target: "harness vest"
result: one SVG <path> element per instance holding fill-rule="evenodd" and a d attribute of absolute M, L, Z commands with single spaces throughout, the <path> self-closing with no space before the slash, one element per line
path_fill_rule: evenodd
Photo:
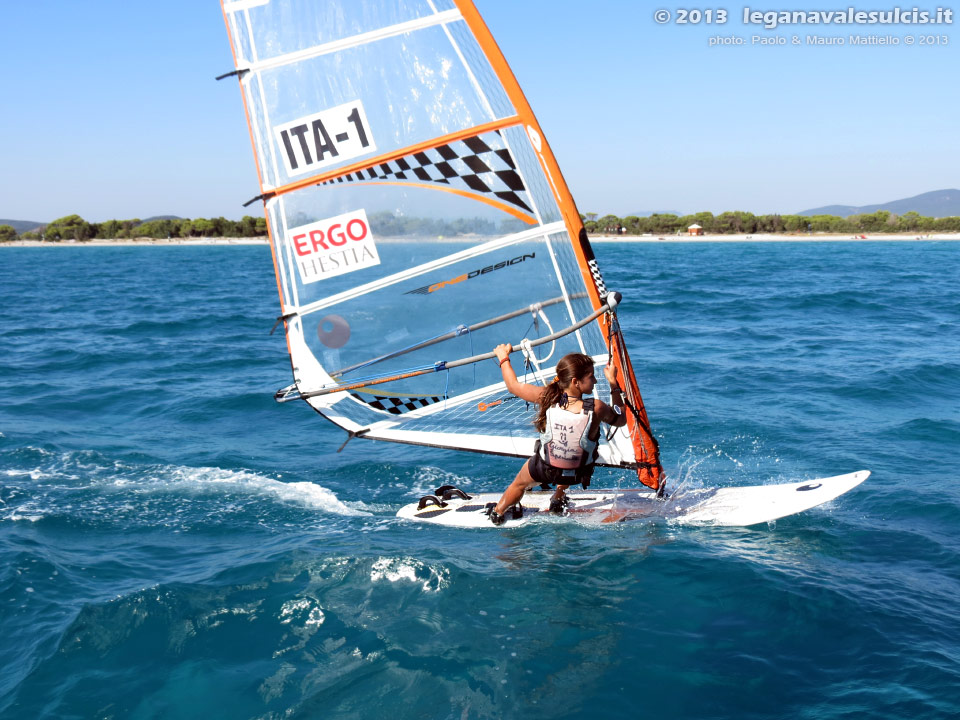
<path fill-rule="evenodd" d="M 535 449 L 536 453 L 551 472 L 549 474 L 556 477 L 570 480 L 570 484 L 581 483 L 585 488 L 589 485 L 598 451 L 599 427 L 596 428 L 596 437 L 591 440 L 590 435 L 594 428 L 594 398 L 582 398 L 582 412 L 574 413 L 555 405 L 547 409 L 545 430 L 541 433 Z"/>

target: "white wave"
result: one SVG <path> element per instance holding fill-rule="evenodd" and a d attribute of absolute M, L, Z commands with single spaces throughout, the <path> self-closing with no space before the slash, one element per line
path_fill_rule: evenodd
<path fill-rule="evenodd" d="M 255 496 L 266 496 L 278 501 L 291 503 L 333 514 L 348 516 L 370 516 L 367 506 L 361 501 L 344 502 L 330 489 L 312 482 L 286 482 L 250 471 L 221 469 L 216 467 L 192 467 L 176 465 L 131 465 L 101 457 L 90 451 L 54 453 L 38 448 L 30 448 L 44 457 L 40 463 L 33 462 L 28 467 L 4 469 L 0 474 L 19 484 L 28 480 L 38 484 L 27 489 L 35 501 L 38 493 L 57 505 L 61 489 L 99 491 L 96 496 L 102 501 L 104 491 L 110 495 L 139 496 L 171 492 L 190 494 L 210 492 L 237 493 Z M 44 516 L 45 512 L 38 513 L 26 505 L 14 506 L 12 502 L 4 519 L 23 519 L 35 521 Z M 112 510 L 132 510 L 137 503 L 127 502 Z M 88 496 L 82 501 L 92 508 L 99 501 Z"/>
<path fill-rule="evenodd" d="M 331 489 L 309 482 L 296 482 L 286 483 L 261 475 L 244 471 L 234 471 L 211 467 L 190 468 L 174 466 L 167 469 L 171 472 L 165 485 L 168 489 L 171 481 L 200 489 L 219 488 L 260 493 L 284 501 L 292 502 L 308 507 L 336 514 L 350 516 L 370 516 L 362 502 L 343 503 Z"/>
<path fill-rule="evenodd" d="M 22 469 L 7 469 L 1 473 L 12 479 L 62 483 L 66 481 L 72 489 L 97 488 L 136 494 L 178 491 L 187 493 L 206 492 L 235 492 L 261 495 L 334 514 L 349 516 L 371 516 L 363 502 L 342 502 L 332 490 L 312 482 L 282 482 L 273 478 L 247 471 L 226 470 L 214 467 L 158 466 L 150 467 L 112 466 L 83 462 L 75 457 L 63 457 L 53 466 Z M 16 516 L 7 515 L 5 519 L 28 519 L 34 521 L 41 517 L 21 506 L 13 509 Z"/>
<path fill-rule="evenodd" d="M 36 522 L 43 519 L 44 515 L 25 515 L 15 512 L 7 516 L 2 517 L 1 519 L 13 522 L 23 521 L 32 522 Z"/>
<path fill-rule="evenodd" d="M 449 585 L 449 570 L 443 567 L 435 568 L 427 565 L 413 558 L 407 557 L 398 558 L 380 557 L 374 563 L 371 569 L 370 578 L 372 582 L 378 582 L 384 580 L 394 583 L 400 581 L 420 583 L 424 592 L 438 592 Z"/>
<path fill-rule="evenodd" d="M 29 477 L 31 480 L 36 481 L 61 478 L 61 475 L 54 473 L 45 472 L 37 468 L 38 469 L 24 470 L 5 470 L 4 474 L 9 477 L 14 478 Z"/>
<path fill-rule="evenodd" d="M 445 485 L 454 485 L 462 489 L 470 487 L 473 483 L 472 479 L 437 468 L 428 466 L 426 467 L 418 468 L 414 475 L 414 484 L 410 486 L 408 494 L 413 495 L 419 495 L 432 494 L 435 488 Z"/>
<path fill-rule="evenodd" d="M 304 598 L 287 601 L 281 608 L 280 619 L 281 624 L 289 624 L 298 618 L 305 627 L 322 625 L 325 620 L 325 615 L 322 609 L 319 605 L 315 605 L 315 600 Z"/>

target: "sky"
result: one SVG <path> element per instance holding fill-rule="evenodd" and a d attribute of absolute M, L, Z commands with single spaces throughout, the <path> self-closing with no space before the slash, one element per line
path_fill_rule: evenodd
<path fill-rule="evenodd" d="M 960 31 L 960 17 L 942 25 L 794 25 L 770 29 L 742 23 L 744 10 L 889 10 L 897 6 L 892 0 L 821 0 L 784 5 L 765 2 L 699 6 L 727 13 L 727 23 L 677 23 L 679 7 L 691 9 L 689 2 L 649 4 L 632 0 L 474 0 L 524 90 L 555 153 L 580 211 L 624 215 L 645 211 L 790 213 L 830 204 L 867 205 L 960 186 Z M 0 218 L 46 222 L 75 212 L 89 221 L 161 215 L 237 218 L 260 211 L 240 207 L 259 191 L 237 80 L 213 81 L 234 66 L 218 0 L 167 0 L 162 4 L 108 0 L 0 0 L 5 30 L 0 52 Z M 900 38 L 899 45 L 852 46 L 850 35 Z M 844 46 L 807 45 L 807 35 L 843 37 Z M 918 2 L 903 7 L 932 11 L 953 6 Z M 657 9 L 671 13 L 667 23 L 654 20 Z M 787 45 L 760 44 L 781 36 Z"/>

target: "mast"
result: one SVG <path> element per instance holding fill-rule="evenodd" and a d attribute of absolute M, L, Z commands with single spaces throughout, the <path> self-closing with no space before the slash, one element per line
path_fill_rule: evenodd
<path fill-rule="evenodd" d="M 536 151 L 563 215 L 563 219 L 574 246 L 579 266 L 594 308 L 600 308 L 605 300 L 606 289 L 577 207 L 550 146 L 516 78 L 491 33 L 471 0 L 454 0 L 473 32 L 515 106 Z M 649 487 L 659 490 L 664 476 L 659 456 L 659 446 L 651 431 L 646 410 L 619 325 L 612 314 L 603 316 L 598 320 L 607 339 L 608 349 L 622 379 L 626 399 L 629 405 L 628 426 L 636 453 L 638 481 Z"/>

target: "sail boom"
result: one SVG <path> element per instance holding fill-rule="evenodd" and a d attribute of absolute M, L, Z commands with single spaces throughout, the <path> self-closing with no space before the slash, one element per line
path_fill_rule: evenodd
<path fill-rule="evenodd" d="M 499 395 L 501 400 L 507 397 L 512 401 L 514 399 L 506 389 L 503 380 L 497 382 L 461 395 L 444 400 L 443 404 L 429 406 L 411 412 L 407 415 L 407 419 L 422 419 L 438 413 L 467 406 L 484 404 L 484 409 L 477 408 L 479 412 L 485 412 L 490 408 L 495 407 L 495 401 L 484 403 L 483 401 L 495 395 Z M 391 427 L 398 425 L 395 420 L 385 420 L 380 423 L 373 424 L 370 428 Z M 610 360 L 608 355 L 599 355 L 592 358 L 596 365 L 604 365 Z M 555 365 L 544 369 L 547 374 L 556 374 Z"/>
<path fill-rule="evenodd" d="M 324 387 L 304 392 L 300 392 L 303 399 L 348 391 L 415 377 L 434 372 L 439 372 L 481 362 L 496 357 L 493 351 L 453 361 L 439 361 L 428 367 L 413 368 L 407 372 L 377 377 L 331 387 Z M 529 347 L 534 348 L 559 339 L 577 331 L 597 319 L 603 314 L 611 311 L 619 301 L 619 294 L 613 293 L 608 296 L 608 305 L 598 309 L 586 317 L 566 328 L 529 342 Z M 514 347 L 520 347 L 519 341 Z"/>
<path fill-rule="evenodd" d="M 330 372 L 331 377 L 339 377 L 349 372 L 409 353 L 413 352 L 467 333 L 495 325 L 526 314 L 535 314 L 542 308 L 565 302 L 566 298 L 561 296 L 527 306 L 523 308 L 479 322 L 421 342 L 400 350 Z"/>

